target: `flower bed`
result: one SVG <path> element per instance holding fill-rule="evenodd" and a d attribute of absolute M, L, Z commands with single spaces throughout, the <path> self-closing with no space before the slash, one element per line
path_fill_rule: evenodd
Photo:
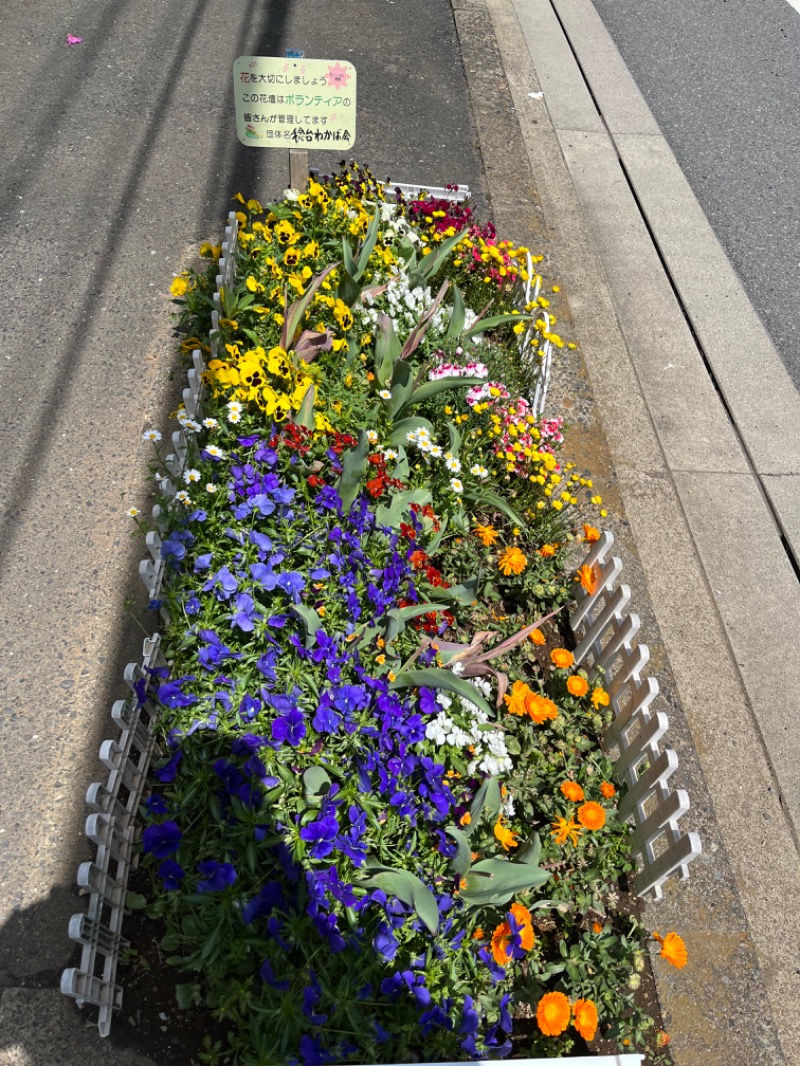
<path fill-rule="evenodd" d="M 577 667 L 562 614 L 578 586 L 593 596 L 602 574 L 592 563 L 575 572 L 575 547 L 600 537 L 580 507 L 603 508 L 590 481 L 562 460 L 563 421 L 536 416 L 528 399 L 531 373 L 549 345 L 562 346 L 538 286 L 525 308 L 515 306 L 515 283 L 526 281 L 528 254 L 475 222 L 467 205 L 421 200 L 388 204 L 367 172 L 352 169 L 273 206 L 241 201 L 237 281 L 226 286 L 215 314 L 216 248 L 204 246 L 210 269 L 175 279 L 188 351 L 198 348 L 212 325 L 202 409 L 178 412 L 187 451 L 178 464 L 161 462 L 158 431 L 148 431 L 170 499 L 158 516 L 166 666 L 151 671 L 165 749 L 143 808 L 142 850 L 154 884 L 148 911 L 167 925 L 161 948 L 186 979 L 178 991 L 184 1004 L 200 1002 L 229 1024 L 230 1056 L 240 1063 L 442 1060 L 509 1054 L 515 1014 L 526 1034 L 518 1049 L 533 1055 L 562 1056 L 604 1037 L 626 1047 L 642 1045 L 653 1022 L 635 1006 L 633 993 L 650 938 L 636 918 L 616 910 L 620 881 L 635 869 L 628 824 L 617 816 L 620 784 L 600 740 L 612 716 L 602 670 Z M 659 938 L 661 956 L 679 967 L 687 961 L 679 936 Z"/>

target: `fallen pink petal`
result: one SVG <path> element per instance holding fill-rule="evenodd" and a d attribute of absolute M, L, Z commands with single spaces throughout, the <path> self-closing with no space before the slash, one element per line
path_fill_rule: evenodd
<path fill-rule="evenodd" d="M 83 38 L 75 36 L 71 34 L 67 34 L 67 42 L 70 46 L 78 44 L 83 43 Z"/>

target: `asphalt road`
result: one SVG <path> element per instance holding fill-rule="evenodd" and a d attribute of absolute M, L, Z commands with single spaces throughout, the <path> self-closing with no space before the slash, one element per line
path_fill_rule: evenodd
<path fill-rule="evenodd" d="M 800 301 L 797 294 L 800 257 L 800 13 L 784 0 L 593 0 L 598 11 L 654 115 L 704 211 L 776 345 L 795 384 L 800 388 Z"/>
<path fill-rule="evenodd" d="M 284 55 L 287 46 L 317 58 L 350 60 L 359 74 L 355 158 L 395 181 L 469 184 L 482 200 L 483 176 L 450 0 L 99 0 L 29 3 L 5 0 L 0 43 L 0 243 L 3 250 L 3 310 L 0 316 L 0 691 L 0 990 L 51 979 L 71 958 L 67 918 L 84 907 L 74 887 L 78 861 L 89 857 L 82 835 L 86 787 L 107 774 L 95 762 L 100 741 L 112 736 L 110 703 L 126 695 L 121 668 L 140 654 L 142 634 L 128 616 L 127 600 L 142 598 L 136 568 L 144 550 L 125 511 L 149 506 L 141 432 L 150 425 L 171 433 L 168 413 L 175 405 L 178 358 L 170 336 L 169 283 L 204 238 L 219 238 L 234 193 L 273 199 L 289 184 L 288 152 L 240 146 L 234 127 L 232 66 L 238 55 Z M 310 162 L 324 170 L 334 167 L 342 153 L 312 152 Z"/>

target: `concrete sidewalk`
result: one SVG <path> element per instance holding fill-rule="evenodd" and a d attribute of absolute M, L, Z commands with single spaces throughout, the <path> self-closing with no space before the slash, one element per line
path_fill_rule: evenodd
<path fill-rule="evenodd" d="M 681 757 L 677 783 L 689 790 L 693 807 L 686 821 L 703 836 L 704 854 L 691 868 L 691 880 L 645 911 L 651 929 L 676 928 L 687 941 L 691 965 L 678 975 L 656 966 L 658 989 L 677 1065 L 800 1063 L 800 1023 L 787 1007 L 799 992 L 800 888 L 797 828 L 800 823 L 800 743 L 792 722 L 800 694 L 800 588 L 797 577 L 800 400 L 590 0 L 455 0 L 456 16 L 487 173 L 489 194 L 498 228 L 548 250 L 548 274 L 565 288 L 559 331 L 579 341 L 583 360 L 556 376 L 562 402 L 571 412 L 572 442 L 605 490 L 635 607 L 645 620 L 643 632 L 671 721 L 669 741 Z"/>

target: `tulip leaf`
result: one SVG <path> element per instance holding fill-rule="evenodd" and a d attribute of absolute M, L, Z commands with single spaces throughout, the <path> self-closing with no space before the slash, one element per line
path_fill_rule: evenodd
<path fill-rule="evenodd" d="M 425 429 L 433 436 L 433 427 L 431 422 L 426 418 L 419 416 L 409 416 L 394 423 L 389 439 L 390 443 L 396 445 L 406 444 L 408 434 L 419 429 Z"/>
<path fill-rule="evenodd" d="M 531 315 L 515 314 L 500 314 L 479 320 L 475 323 L 467 330 L 463 334 L 464 339 L 469 339 L 502 325 L 511 322 L 520 322 L 530 320 Z"/>
<path fill-rule="evenodd" d="M 408 871 L 382 869 L 377 873 L 359 883 L 366 886 L 374 886 L 399 899 L 410 906 L 413 906 L 418 916 L 432 934 L 437 932 L 439 921 L 439 915 L 435 895 L 420 879 Z"/>
<path fill-rule="evenodd" d="M 466 489 L 464 493 L 465 498 L 475 503 L 477 508 L 490 507 L 502 513 L 511 520 L 513 524 L 521 529 L 525 529 L 526 523 L 520 516 L 505 500 L 492 490 L 482 488 L 472 491 Z"/>
<path fill-rule="evenodd" d="M 332 783 L 329 776 L 323 767 L 316 765 L 308 768 L 302 775 L 305 801 L 314 806 L 318 806 L 330 789 Z"/>
<path fill-rule="evenodd" d="M 500 812 L 502 805 L 502 797 L 499 783 L 493 776 L 483 781 L 474 797 L 470 809 L 470 822 L 465 831 L 466 835 L 470 836 L 479 823 L 485 810 L 491 819 Z"/>
<path fill-rule="evenodd" d="M 429 489 L 419 489 L 404 490 L 393 496 L 389 505 L 380 505 L 376 510 L 376 521 L 379 526 L 386 526 L 393 529 L 399 528 L 412 504 L 424 505 L 431 501 L 431 494 Z"/>
<path fill-rule="evenodd" d="M 425 382 L 414 390 L 406 402 L 398 409 L 397 414 L 401 414 L 405 408 L 422 402 L 442 392 L 459 388 L 466 388 L 483 384 L 483 379 L 476 377 L 447 377 Z"/>
<path fill-rule="evenodd" d="M 449 340 L 454 340 L 459 337 L 463 330 L 466 318 L 466 311 L 464 299 L 458 287 L 453 283 L 453 306 L 449 326 L 445 336 Z"/>
<path fill-rule="evenodd" d="M 451 858 L 450 863 L 452 869 L 458 875 L 463 876 L 469 871 L 472 861 L 472 852 L 470 843 L 467 834 L 453 825 L 445 827 L 445 833 L 451 837 L 456 843 L 457 850 L 455 855 Z"/>
<path fill-rule="evenodd" d="M 432 688 L 448 690 L 471 702 L 485 712 L 490 719 L 494 719 L 494 711 L 477 688 L 464 679 L 449 670 L 431 668 L 403 670 L 390 685 L 390 689 L 396 690 L 403 688 L 426 686 Z"/>
<path fill-rule="evenodd" d="M 469 906 L 496 906 L 504 904 L 520 892 L 539 887 L 548 881 L 551 875 L 536 864 L 512 862 L 508 859 L 492 858 L 483 860 L 472 866 L 466 878 L 467 884 L 460 894 L 462 900 Z"/>
<path fill-rule="evenodd" d="M 368 437 L 364 429 L 359 430 L 357 445 L 343 453 L 342 460 L 342 472 L 336 484 L 337 491 L 342 501 L 343 513 L 348 513 L 358 493 L 367 468 Z"/>

